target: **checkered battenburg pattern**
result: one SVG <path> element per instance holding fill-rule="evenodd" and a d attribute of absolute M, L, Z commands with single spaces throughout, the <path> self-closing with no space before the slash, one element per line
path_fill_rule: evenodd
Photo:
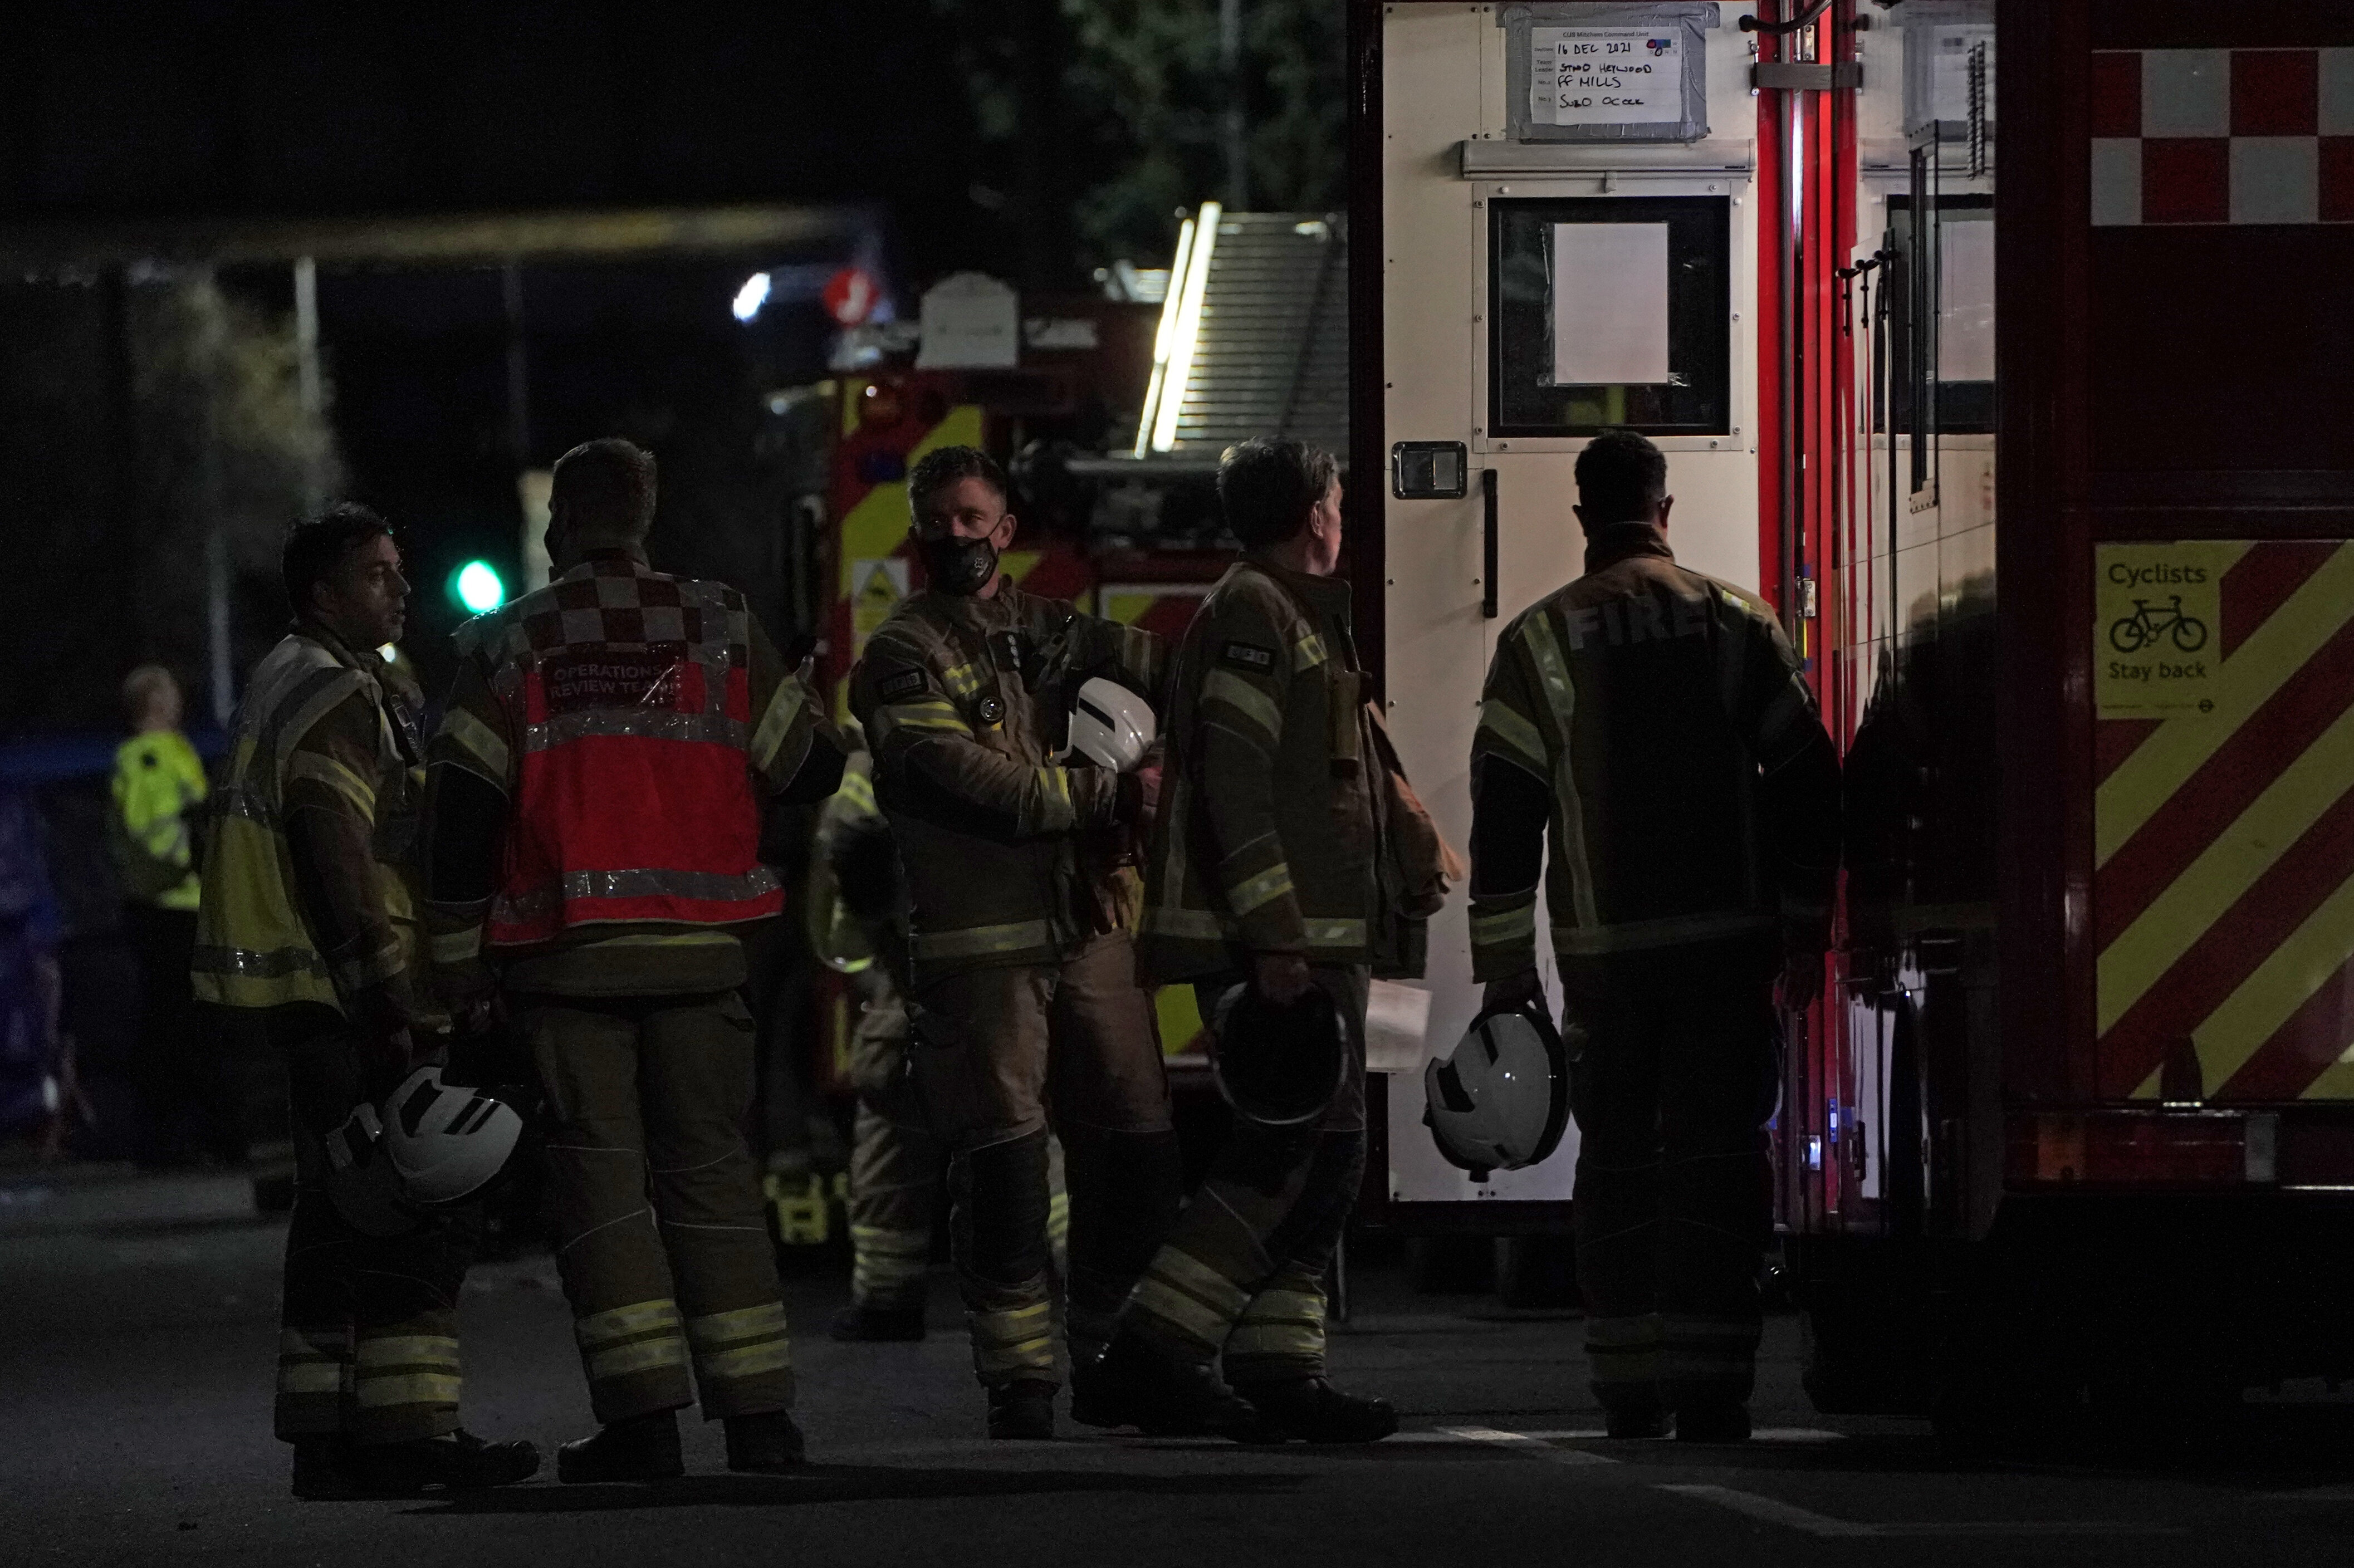
<path fill-rule="evenodd" d="M 2094 52 L 2091 58 L 2091 222 L 2097 227 L 2178 224 L 2308 224 L 2354 222 L 2354 48 L 2291 49 L 2164 49 Z"/>
<path fill-rule="evenodd" d="M 561 577 L 516 605 L 520 630 L 529 651 L 540 652 L 583 644 L 669 647 L 695 651 L 690 656 L 746 667 L 748 662 L 748 630 L 741 595 L 722 585 L 673 577 L 618 558 L 601 557 Z"/>

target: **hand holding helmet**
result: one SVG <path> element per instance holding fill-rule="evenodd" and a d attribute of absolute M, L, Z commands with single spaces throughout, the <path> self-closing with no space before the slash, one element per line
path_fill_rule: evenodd
<path fill-rule="evenodd" d="M 1306 1126 L 1320 1118 L 1339 1092 L 1352 1064 L 1348 1027 L 1329 991 L 1310 982 L 1287 1001 L 1276 1001 L 1255 983 L 1234 985 L 1219 1000 L 1211 1021 L 1213 1076 L 1222 1097 L 1239 1117 L 1258 1126 L 1278 1128 Z"/>
<path fill-rule="evenodd" d="M 1253 981 L 1258 991 L 1269 1001 L 1279 1005 L 1288 1005 L 1305 994 L 1312 983 L 1309 965 L 1302 955 L 1278 952 L 1257 954 L 1254 960 Z"/>
<path fill-rule="evenodd" d="M 1532 1006 L 1543 1012 L 1545 1002 L 1542 980 L 1537 969 L 1532 967 L 1516 973 L 1488 981 L 1484 989 L 1481 1012 L 1489 1013 L 1505 1012 Z"/>
<path fill-rule="evenodd" d="M 378 985 L 355 992 L 347 1002 L 347 1013 L 365 1085 L 371 1097 L 378 1097 L 408 1071 L 416 1053 L 407 1005 L 387 987 Z"/>

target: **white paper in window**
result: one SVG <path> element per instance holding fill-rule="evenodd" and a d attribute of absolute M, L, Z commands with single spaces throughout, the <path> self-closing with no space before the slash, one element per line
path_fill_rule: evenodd
<path fill-rule="evenodd" d="M 1554 224 L 1553 291 L 1553 385 L 1656 384 L 1669 382 L 1668 224 Z"/>
<path fill-rule="evenodd" d="M 1995 376 L 1994 284 L 1994 222 L 1988 220 L 1957 220 L 1948 217 L 1940 228 L 1940 330 L 1937 376 L 1942 382 L 1993 381 Z"/>

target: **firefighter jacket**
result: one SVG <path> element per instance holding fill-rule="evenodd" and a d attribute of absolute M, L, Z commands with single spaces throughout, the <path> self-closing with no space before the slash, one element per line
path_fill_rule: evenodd
<path fill-rule="evenodd" d="M 1343 579 L 1306 576 L 1254 556 L 1235 564 L 1206 598 L 1178 647 L 1171 676 L 1161 808 L 1147 862 L 1140 960 L 1162 982 L 1235 970 L 1252 954 L 1298 954 L 1320 966 L 1370 965 L 1384 975 L 1420 973 L 1423 916 L 1436 906 L 1428 872 L 1400 874 L 1392 813 L 1420 813 L 1394 765 L 1355 653 L 1350 622 L 1351 588 Z"/>
<path fill-rule="evenodd" d="M 117 749 L 112 788 L 116 811 L 115 857 L 132 899 L 166 909 L 195 912 L 200 901 L 193 832 L 196 816 L 209 791 L 204 768 L 194 748 L 179 731 L 172 729 L 142 732 L 124 740 Z"/>
<path fill-rule="evenodd" d="M 411 1012 L 408 979 L 418 956 L 413 860 L 421 773 L 413 687 L 398 681 L 373 651 L 349 649 L 323 628 L 300 623 L 255 668 L 234 727 L 227 778 L 216 798 L 203 863 L 193 980 L 198 1000 L 244 1011 L 313 1002 L 353 1015 L 363 999 L 404 1018 Z"/>
<path fill-rule="evenodd" d="M 1564 965 L 1634 950 L 1747 938 L 1820 951 L 1827 939 L 1839 832 L 1839 766 L 1797 656 L 1770 609 L 1755 596 L 1676 565 L 1661 531 L 1647 524 L 1617 524 L 1589 541 L 1585 574 L 1531 608 L 1504 630 L 1488 675 L 1471 756 L 1474 804 L 1471 932 L 1476 979 L 1500 979 L 1534 966 L 1537 876 L 1548 832 L 1552 853 L 1543 885 L 1555 952 Z"/>
<path fill-rule="evenodd" d="M 821 705 L 799 677 L 787 673 L 736 589 L 654 572 L 633 552 L 600 551 L 541 588 L 460 629 L 461 669 L 429 753 L 427 876 L 434 964 L 463 984 L 488 958 L 501 963 L 508 988 L 592 995 L 719 990 L 742 982 L 743 957 L 733 928 L 782 911 L 781 881 L 757 853 L 768 801 L 822 798 L 838 781 L 842 757 Z"/>
<path fill-rule="evenodd" d="M 1153 633 L 1077 612 L 1068 602 L 1025 594 L 1003 577 L 991 598 L 919 593 L 902 602 L 871 638 L 851 676 L 850 703 L 873 747 L 875 796 L 889 822 L 907 884 L 910 967 L 916 986 L 963 969 L 1058 962 L 1093 937 L 1128 924 L 1116 776 L 1084 764 L 1066 766 L 1055 759 L 1067 728 L 1068 694 L 1094 674 L 1117 680 L 1158 705 L 1165 646 Z"/>

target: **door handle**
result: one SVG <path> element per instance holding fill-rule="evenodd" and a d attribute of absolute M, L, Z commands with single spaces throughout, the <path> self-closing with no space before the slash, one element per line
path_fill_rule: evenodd
<path fill-rule="evenodd" d="M 1481 471 L 1481 485 L 1483 507 L 1483 564 L 1481 612 L 1484 619 L 1496 619 L 1499 614 L 1498 583 L 1499 534 L 1497 471 L 1489 466 Z"/>

